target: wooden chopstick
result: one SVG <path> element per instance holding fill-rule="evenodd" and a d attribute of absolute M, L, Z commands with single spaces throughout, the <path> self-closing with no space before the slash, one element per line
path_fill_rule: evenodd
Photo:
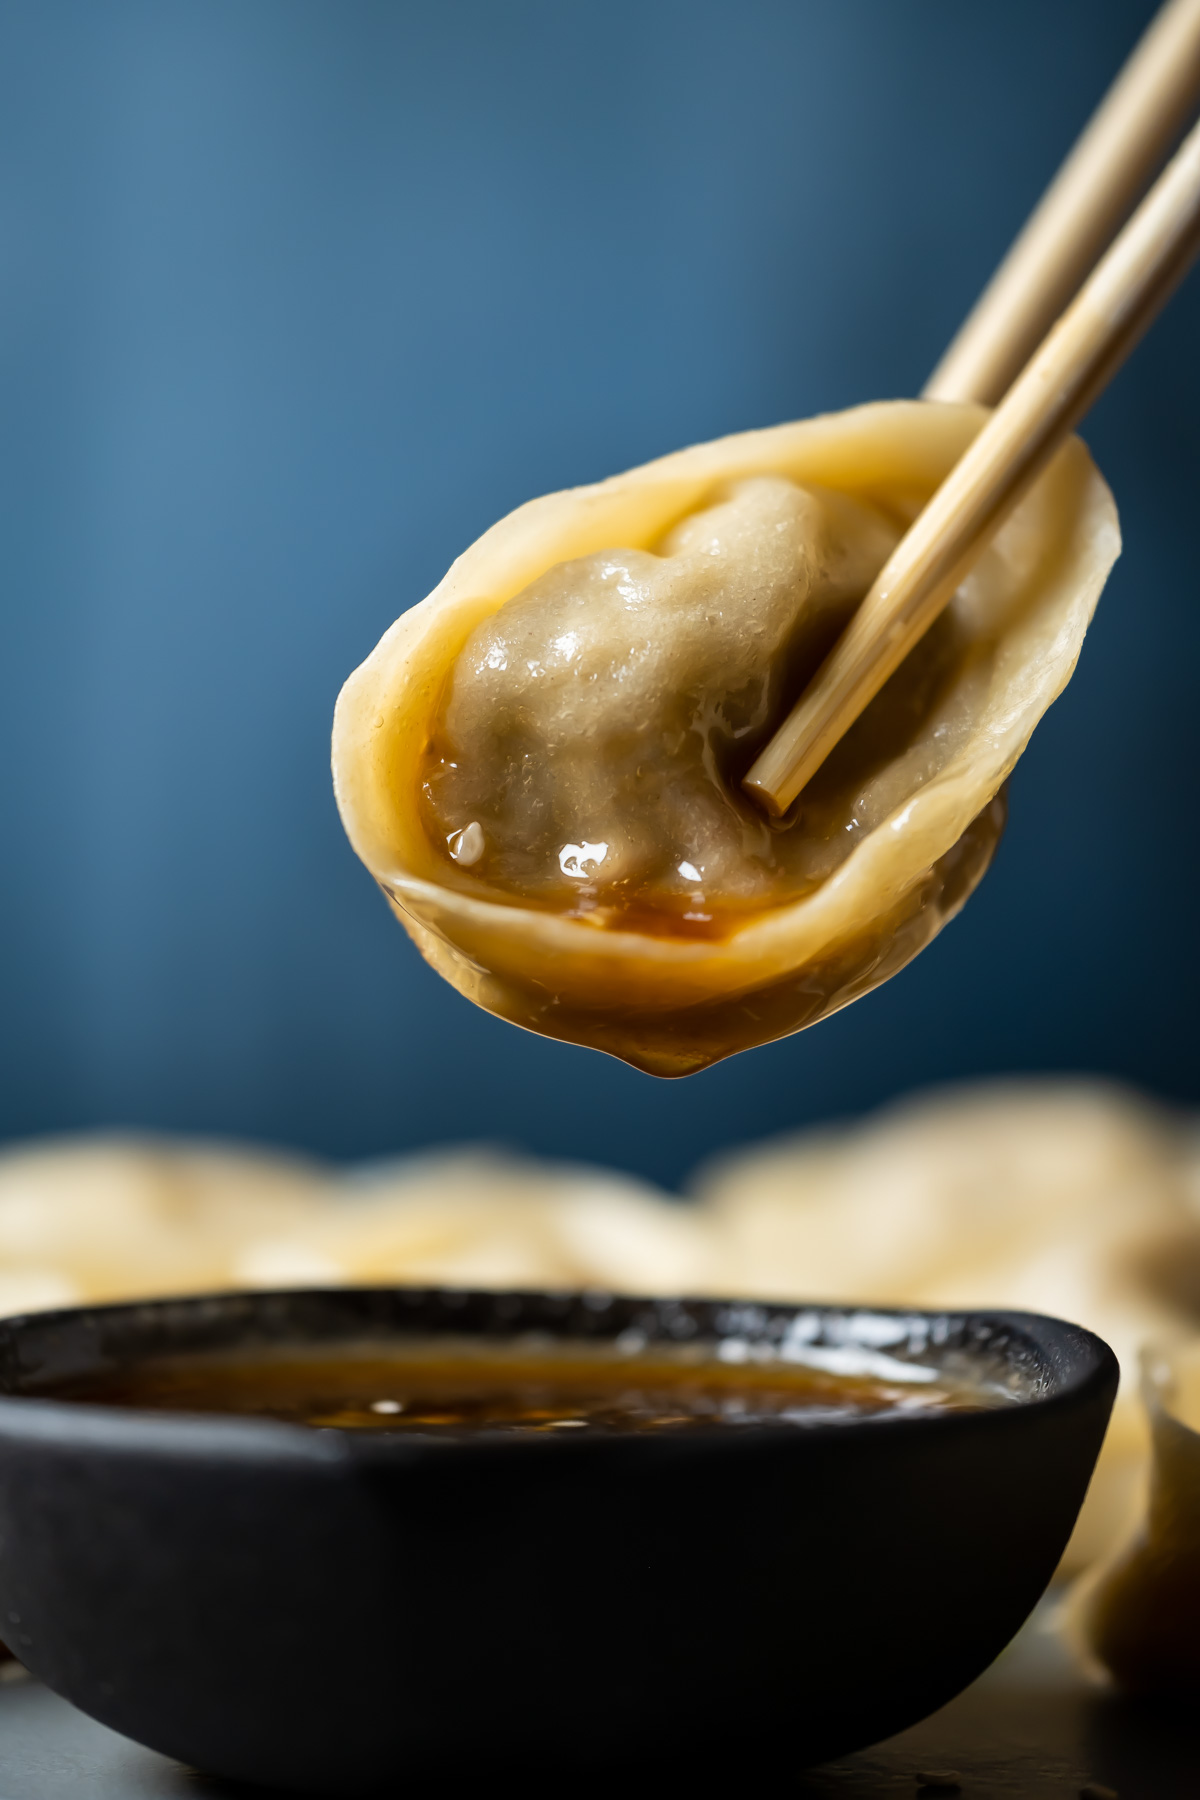
<path fill-rule="evenodd" d="M 990 405 L 999 401 L 1118 230 L 1187 123 L 1200 94 L 1200 0 L 1167 0 L 1151 23 L 1043 197 L 926 384 L 922 397 L 947 401 L 976 400 Z"/>
<path fill-rule="evenodd" d="M 1200 129 L 1197 125 L 983 428 L 889 558 L 852 620 L 794 709 L 751 768 L 742 785 L 773 815 L 781 815 L 948 602 L 975 559 L 1113 375 L 1181 279 L 1200 246 Z"/>

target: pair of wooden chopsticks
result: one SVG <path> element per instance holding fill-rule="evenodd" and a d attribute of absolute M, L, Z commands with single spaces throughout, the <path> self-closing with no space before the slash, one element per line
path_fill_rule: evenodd
<path fill-rule="evenodd" d="M 1001 402 L 897 547 L 814 679 L 745 777 L 744 786 L 772 815 L 781 816 L 944 607 L 982 550 L 1124 361 L 1200 251 L 1200 124 L 1196 125 L 1126 224 L 1117 231 L 1200 98 L 1200 0 L 1167 0 L 927 385 L 926 399 Z"/>

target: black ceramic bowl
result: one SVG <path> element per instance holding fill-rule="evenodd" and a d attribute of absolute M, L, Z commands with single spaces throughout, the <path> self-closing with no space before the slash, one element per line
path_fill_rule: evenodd
<path fill-rule="evenodd" d="M 36 1674 L 84 1710 L 130 1737 L 211 1772 L 305 1790 L 355 1791 L 405 1778 L 514 1765 L 563 1778 L 582 1768 L 714 1765 L 728 1752 L 742 1775 L 785 1759 L 792 1770 L 890 1735 L 935 1709 L 975 1677 L 1014 1634 L 1046 1586 L 1072 1527 L 1101 1443 L 1118 1376 L 1111 1351 L 1081 1328 L 1026 1314 L 912 1314 L 830 1308 L 410 1290 L 354 1290 L 188 1299 L 37 1315 L 0 1324 L 0 1631 Z M 531 1330 L 563 1337 L 778 1342 L 789 1331 L 819 1345 L 868 1344 L 914 1359 L 985 1355 L 999 1360 L 1025 1397 L 999 1409 L 807 1426 L 758 1426 L 643 1435 L 443 1438 L 327 1431 L 257 1420 L 159 1414 L 19 1396 L 29 1384 L 173 1351 L 445 1332 L 508 1336 Z"/>

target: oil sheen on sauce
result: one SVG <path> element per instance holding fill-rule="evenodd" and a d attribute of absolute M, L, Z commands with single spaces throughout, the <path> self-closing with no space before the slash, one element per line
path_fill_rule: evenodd
<path fill-rule="evenodd" d="M 929 1411 L 972 1410 L 1006 1404 L 1013 1396 L 987 1384 L 948 1377 L 937 1369 L 886 1358 L 887 1368 L 853 1372 L 775 1360 L 751 1363 L 723 1361 L 718 1345 L 698 1354 L 651 1345 L 635 1356 L 585 1342 L 526 1348 L 430 1339 L 393 1344 L 342 1344 L 332 1348 L 165 1357 L 38 1387 L 38 1397 L 174 1413 L 239 1415 L 319 1428 L 458 1436 L 484 1431 L 518 1434 L 686 1432 L 698 1429 L 809 1425 Z"/>

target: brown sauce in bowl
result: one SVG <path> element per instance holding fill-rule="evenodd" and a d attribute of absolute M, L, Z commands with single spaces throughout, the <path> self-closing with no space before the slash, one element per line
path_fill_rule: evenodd
<path fill-rule="evenodd" d="M 458 1436 L 482 1431 L 521 1434 L 636 1433 L 755 1426 L 804 1426 L 893 1415 L 982 1409 L 1011 1403 L 1015 1395 L 989 1383 L 955 1379 L 934 1368 L 883 1358 L 859 1371 L 776 1359 L 753 1362 L 722 1360 L 721 1347 L 648 1346 L 630 1355 L 611 1345 L 563 1342 L 547 1348 L 427 1339 L 395 1344 L 345 1344 L 332 1348 L 170 1356 L 58 1381 L 26 1392 L 35 1397 L 161 1412 L 273 1419 L 307 1427 Z"/>

